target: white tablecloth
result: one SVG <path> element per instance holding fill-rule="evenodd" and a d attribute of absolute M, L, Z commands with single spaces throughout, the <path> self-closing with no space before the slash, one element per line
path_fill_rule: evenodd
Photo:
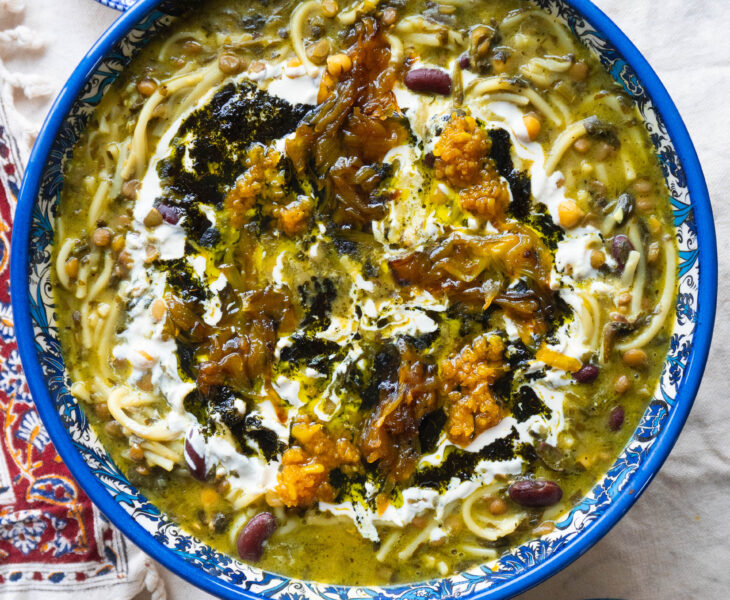
<path fill-rule="evenodd" d="M 724 345 L 730 338 L 728 311 L 730 252 L 730 195 L 728 191 L 730 118 L 728 99 L 730 91 L 730 2 L 723 0 L 595 0 L 597 4 L 629 35 L 658 73 L 677 104 L 697 147 L 712 197 L 719 243 L 720 281 L 718 316 L 712 352 L 697 402 L 677 446 L 653 484 L 624 519 L 586 555 L 546 583 L 520 597 L 524 600 L 568 600 L 604 597 L 644 600 L 674 599 L 719 600 L 730 597 L 730 419 L 730 351 Z M 5 62 L 14 70 L 41 74 L 58 88 L 87 49 L 118 14 L 89 0 L 28 0 L 24 24 L 48 36 L 47 51 L 14 57 Z M 163 569 L 170 599 L 177 600 L 207 596 Z M 28 118 L 41 120 L 49 105 L 45 101 L 26 102 L 19 98 L 19 108 Z"/>

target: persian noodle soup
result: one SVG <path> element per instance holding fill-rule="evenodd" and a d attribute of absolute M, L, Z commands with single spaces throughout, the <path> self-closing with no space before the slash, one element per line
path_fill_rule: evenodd
<path fill-rule="evenodd" d="M 655 389 L 668 343 L 677 261 L 666 185 L 643 122 L 635 106 L 570 31 L 531 4 L 514 0 L 414 2 L 368 0 L 345 6 L 331 0 L 301 2 L 218 0 L 199 4 L 144 50 L 105 95 L 67 164 L 56 226 L 54 290 L 64 353 L 72 385 L 107 449 L 136 485 L 175 522 L 222 551 L 288 576 L 345 584 L 376 584 L 427 579 L 489 562 L 528 539 L 550 534 L 561 517 L 587 494 L 622 450 Z"/>

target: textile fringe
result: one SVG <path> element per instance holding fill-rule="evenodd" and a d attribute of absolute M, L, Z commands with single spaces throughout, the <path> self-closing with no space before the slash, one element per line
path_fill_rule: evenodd
<path fill-rule="evenodd" d="M 151 600 L 166 600 L 167 596 L 164 582 L 160 576 L 155 565 L 147 561 L 145 563 L 146 573 L 144 583 L 146 590 L 151 594 Z"/>
<path fill-rule="evenodd" d="M 25 26 L 21 25 L 9 30 L 0 31 L 0 43 L 9 45 L 13 49 L 17 50 L 21 49 L 34 50 L 38 50 L 44 47 L 45 43 L 43 36 Z"/>
<path fill-rule="evenodd" d="M 28 159 L 28 154 L 39 129 L 39 124 L 31 122 L 18 111 L 15 105 L 15 97 L 16 91 L 20 91 L 26 98 L 31 99 L 50 95 L 54 90 L 49 82 L 37 75 L 11 72 L 0 56 L 0 100 L 4 106 L 12 131 L 12 135 L 18 140 L 23 162 Z M 45 41 L 43 37 L 26 26 L 21 25 L 12 29 L 0 31 L 0 46 L 2 53 L 17 57 L 19 52 L 40 50 L 44 45 Z M 0 16 L 4 13 L 21 13 L 25 8 L 25 0 L 0 0 Z"/>
<path fill-rule="evenodd" d="M 11 13 L 19 13 L 24 10 L 26 5 L 24 0 L 0 0 L 0 10 L 7 11 Z"/>

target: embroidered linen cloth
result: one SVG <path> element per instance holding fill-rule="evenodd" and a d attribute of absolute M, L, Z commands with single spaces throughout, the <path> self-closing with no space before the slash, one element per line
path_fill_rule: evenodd
<path fill-rule="evenodd" d="M 3 62 L 4 58 L 41 50 L 42 38 L 25 26 L 16 24 L 22 19 L 23 2 L 19 0 L 0 1 L 0 162 L 0 423 L 3 435 L 0 440 L 0 597 L 9 600 L 49 598 L 82 600 L 99 598 L 103 594 L 106 600 L 128 600 L 147 589 L 155 600 L 164 599 L 164 588 L 152 561 L 128 541 L 99 513 L 61 462 L 35 410 L 22 370 L 14 334 L 9 292 L 9 249 L 15 203 L 33 134 L 32 122 L 14 109 L 15 95 L 23 94 L 31 98 L 48 95 L 52 90 L 39 75 L 12 72 Z"/>
<path fill-rule="evenodd" d="M 710 189 L 715 212 L 720 258 L 720 290 L 715 341 L 698 399 L 677 446 L 653 484 L 624 519 L 586 555 L 547 582 L 521 596 L 519 600 L 582 600 L 590 598 L 623 598 L 631 600 L 687 599 L 718 600 L 727 598 L 730 587 L 730 549 L 727 516 L 730 511 L 730 427 L 730 402 L 726 399 L 730 381 L 730 347 L 725 343 L 730 337 L 730 259 L 730 193 L 726 182 L 730 164 L 727 151 L 730 114 L 725 105 L 730 87 L 730 39 L 725 28 L 730 16 L 730 2 L 709 2 L 705 0 L 593 0 L 621 28 L 641 50 L 667 86 L 688 127 L 698 151 Z M 21 70 L 44 76 L 57 90 L 90 45 L 119 14 L 90 0 L 27 0 L 25 23 L 37 30 L 74 33 L 55 35 L 44 54 L 27 54 L 15 61 Z M 204 599 L 209 597 L 167 571 L 160 570 L 173 600 Z M 25 117 L 41 120 L 48 107 L 47 101 L 19 104 Z"/>

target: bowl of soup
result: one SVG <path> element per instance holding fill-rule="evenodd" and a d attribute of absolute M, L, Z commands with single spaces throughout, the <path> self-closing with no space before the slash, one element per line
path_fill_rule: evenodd
<path fill-rule="evenodd" d="M 709 199 L 691 141 L 668 95 L 639 52 L 590 2 L 499 0 L 308 2 L 217 0 L 197 3 L 142 0 L 117 21 L 83 60 L 59 96 L 36 143 L 18 203 L 12 242 L 12 297 L 23 365 L 40 414 L 66 464 L 96 504 L 137 545 L 175 572 L 209 592 L 226 598 L 509 597 L 553 574 L 589 548 L 625 513 L 659 468 L 679 434 L 699 385 L 710 342 L 716 295 L 716 251 Z"/>

